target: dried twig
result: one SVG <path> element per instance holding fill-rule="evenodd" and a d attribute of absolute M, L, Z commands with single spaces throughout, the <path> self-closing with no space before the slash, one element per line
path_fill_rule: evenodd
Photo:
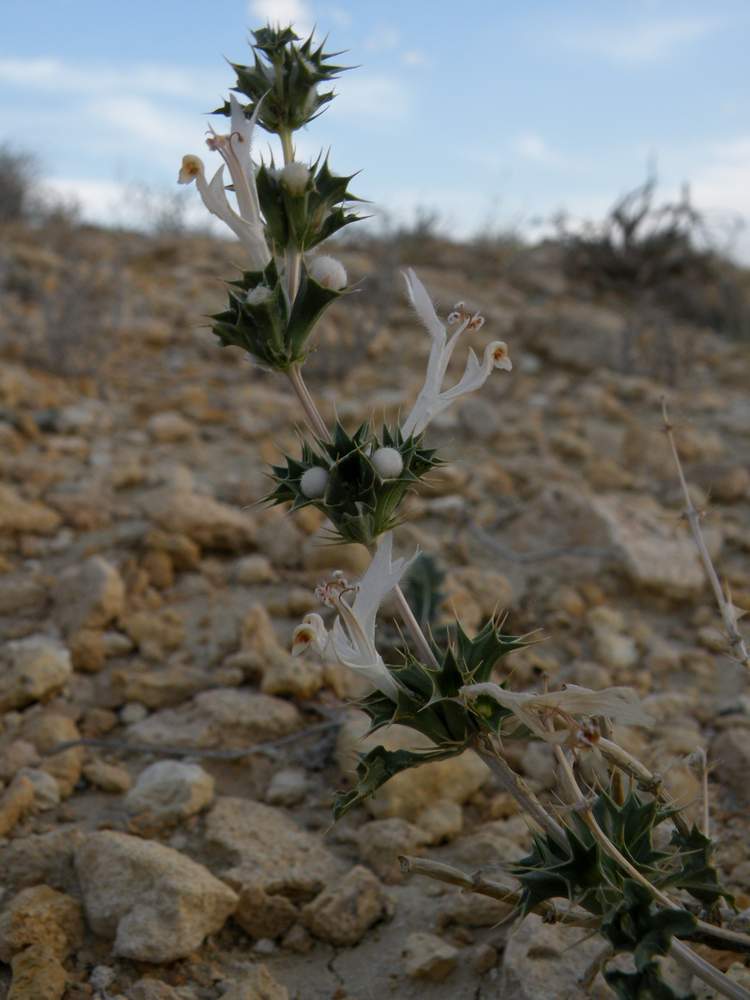
<path fill-rule="evenodd" d="M 84 738 L 62 742 L 51 748 L 44 756 L 50 756 L 71 748 L 81 746 L 99 748 L 116 752 L 143 754 L 152 754 L 162 756 L 181 756 L 225 760 L 235 760 L 257 754 L 274 756 L 280 748 L 319 733 L 338 727 L 341 720 L 328 720 L 305 728 L 274 740 L 262 742 L 249 746 L 234 749 L 202 748 L 194 746 L 183 746 L 154 744 L 92 738 Z"/>
<path fill-rule="evenodd" d="M 521 893 L 509 887 L 485 878 L 477 873 L 471 876 L 447 864 L 427 859 L 400 855 L 399 860 L 402 872 L 422 875 L 483 895 L 493 898 L 507 905 L 509 914 L 520 907 L 522 900 Z M 534 907 L 534 912 L 538 912 L 546 922 L 567 924 L 587 928 L 596 929 L 600 923 L 600 919 L 579 909 L 559 910 L 551 902 L 543 902 Z"/>
<path fill-rule="evenodd" d="M 692 501 L 674 438 L 673 427 L 669 419 L 666 400 L 662 397 L 662 411 L 664 427 L 671 449 L 685 501 L 685 514 L 698 550 L 706 576 L 712 588 L 723 622 L 725 631 L 733 657 L 740 664 L 750 669 L 750 653 L 737 625 L 737 613 L 731 601 L 724 593 L 702 533 L 700 522 L 701 517 Z"/>

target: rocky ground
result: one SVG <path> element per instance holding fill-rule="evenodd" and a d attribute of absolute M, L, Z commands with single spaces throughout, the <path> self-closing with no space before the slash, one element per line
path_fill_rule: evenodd
<path fill-rule="evenodd" d="M 17 1000 L 317 1000 L 531 998 L 581 996 L 578 978 L 599 946 L 575 930 L 528 921 L 498 924 L 498 904 L 400 871 L 395 857 L 408 852 L 491 873 L 521 856 L 530 841 L 526 823 L 479 762 L 468 755 L 400 775 L 363 809 L 332 825 L 331 794 L 346 784 L 362 729 L 352 681 L 335 665 L 290 659 L 290 632 L 304 613 L 317 608 L 312 589 L 332 567 L 356 577 L 368 562 L 363 550 L 322 545 L 320 518 L 309 510 L 295 518 L 254 505 L 267 488 L 264 465 L 296 445 L 300 414 L 285 381 L 255 370 L 236 350 L 219 350 L 200 317 L 220 306 L 231 248 L 202 239 L 158 240 L 90 231 L 58 233 L 7 231 L 0 252 L 0 443 L 0 625 L 5 641 L 0 679 L 0 995 Z M 748 789 L 750 722 L 743 678 L 726 656 L 719 619 L 681 516 L 681 497 L 660 422 L 660 397 L 667 392 L 694 500 L 705 512 L 706 538 L 737 606 L 750 610 L 750 347 L 688 323 L 589 295 L 564 277 L 555 248 L 542 247 L 508 260 L 508 249 L 434 244 L 410 258 L 444 310 L 460 297 L 481 305 L 487 320 L 481 339 L 506 339 L 515 365 L 434 423 L 430 435 L 450 463 L 409 506 L 410 521 L 397 534 L 398 547 L 438 554 L 446 573 L 444 607 L 473 629 L 499 606 L 507 608 L 512 632 L 540 630 L 543 641 L 509 659 L 517 689 L 540 681 L 633 685 L 658 721 L 654 730 L 619 734 L 694 809 L 699 785 L 685 758 L 700 746 L 709 752 L 711 805 L 721 871 L 743 911 L 750 908 Z M 344 251 L 352 278 L 375 277 L 324 322 L 309 382 L 325 414 L 353 425 L 372 412 L 393 416 L 410 405 L 422 379 L 428 340 L 405 305 L 395 247 L 372 245 Z M 514 747 L 516 765 L 541 794 L 554 794 L 555 776 L 545 746 Z M 734 956 L 703 952 L 725 970 Z M 264 752 L 231 754 L 271 740 Z"/>

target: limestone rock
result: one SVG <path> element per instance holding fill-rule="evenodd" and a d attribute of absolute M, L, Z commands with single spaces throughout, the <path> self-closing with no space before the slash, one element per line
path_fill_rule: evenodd
<path fill-rule="evenodd" d="M 288 807 L 296 805 L 303 801 L 307 793 L 308 785 L 308 775 L 302 768 L 283 768 L 274 773 L 264 797 L 267 805 Z"/>
<path fill-rule="evenodd" d="M 179 611 L 173 608 L 165 608 L 157 611 L 143 610 L 122 617 L 122 629 L 128 634 L 146 659 L 159 661 L 169 652 L 179 648 L 183 643 L 185 632 L 183 618 Z"/>
<path fill-rule="evenodd" d="M 39 502 L 24 499 L 11 487 L 5 484 L 0 484 L 0 534 L 17 532 L 49 535 L 58 529 L 61 523 L 61 516 L 49 507 Z"/>
<path fill-rule="evenodd" d="M 41 580 L 28 573 L 8 573 L 0 576 L 0 614 L 5 615 L 22 614 L 38 614 L 43 610 L 47 597 L 47 588 Z"/>
<path fill-rule="evenodd" d="M 265 965 L 259 964 L 243 969 L 240 980 L 234 983 L 226 984 L 219 1000 L 289 1000 L 288 990 L 275 979 Z"/>
<path fill-rule="evenodd" d="M 460 804 L 445 799 L 441 799 L 424 809 L 417 818 L 417 826 L 428 835 L 430 844 L 436 844 L 453 840 L 463 831 L 463 812 Z"/>
<path fill-rule="evenodd" d="M 222 746 L 227 748 L 249 745 L 287 735 L 302 724 L 298 710 L 290 703 L 268 695 L 232 688 L 220 688 L 198 694 L 191 702 L 178 708 L 161 710 L 128 727 L 128 738 L 159 745 L 182 745 L 204 747 Z"/>
<path fill-rule="evenodd" d="M 238 585 L 251 586 L 256 584 L 272 582 L 276 577 L 272 564 L 265 556 L 256 554 L 240 558 L 233 568 L 233 576 Z"/>
<path fill-rule="evenodd" d="M 715 763 L 716 774 L 720 781 L 729 787 L 740 802 L 750 802 L 750 787 L 748 783 L 748 774 L 750 774 L 750 729 L 736 727 L 726 729 L 717 736 L 712 745 L 711 760 Z"/>
<path fill-rule="evenodd" d="M 396 883 L 405 880 L 398 861 L 399 855 L 411 855 L 421 853 L 421 849 L 430 839 L 429 835 L 416 826 L 398 817 L 367 822 L 357 832 L 357 843 L 360 856 L 386 883 Z"/>
<path fill-rule="evenodd" d="M 268 938 L 272 940 L 283 936 L 299 918 L 299 910 L 286 896 L 278 894 L 270 894 L 258 886 L 247 886 L 239 893 L 239 903 L 233 918 L 248 935 L 256 939 Z"/>
<path fill-rule="evenodd" d="M 34 746 L 26 740 L 17 739 L 5 747 L 0 754 L 0 781 L 10 781 L 21 768 L 34 767 L 39 763 L 40 758 Z"/>
<path fill-rule="evenodd" d="M 0 916 L 0 960 L 7 963 L 15 952 L 28 947 L 43 947 L 58 959 L 63 959 L 83 936 L 83 917 L 80 904 L 68 895 L 57 891 L 46 885 L 37 885 L 20 891 L 3 910 Z"/>
<path fill-rule="evenodd" d="M 23 777 L 31 781 L 34 791 L 33 811 L 42 811 L 53 808 L 60 803 L 60 790 L 56 779 L 46 771 L 36 768 L 22 768 L 18 773 L 18 777 Z"/>
<path fill-rule="evenodd" d="M 0 711 L 23 707 L 35 701 L 41 701 L 60 691 L 73 675 L 69 651 L 58 642 L 44 636 L 33 636 L 28 638 L 8 643 L 3 651 L 7 666 L 0 679 Z"/>
<path fill-rule="evenodd" d="M 123 581 L 117 569 L 101 556 L 92 556 L 81 564 L 70 566 L 62 572 L 54 589 L 55 611 L 56 618 L 67 632 L 74 633 L 81 629 L 96 629 L 104 627 L 116 618 L 123 611 L 125 592 Z"/>
<path fill-rule="evenodd" d="M 214 793 L 214 778 L 198 765 L 172 760 L 161 760 L 143 770 L 125 799 L 126 810 L 142 822 L 153 823 L 159 826 L 175 823 L 199 812 L 212 802 Z"/>
<path fill-rule="evenodd" d="M 269 894 L 282 894 L 293 900 L 311 898 L 338 872 L 338 863 L 318 837 L 300 828 L 284 812 L 254 801 L 221 796 L 206 817 L 206 837 L 209 845 L 223 853 L 226 862 L 222 869 L 222 877 L 234 888 L 259 887 Z"/>
<path fill-rule="evenodd" d="M 69 896 L 62 894 L 45 885 L 40 885 L 20 891 L 0 915 L 0 960 L 11 964 L 13 978 L 8 1000 L 61 1000 L 68 978 L 62 963 L 72 949 L 81 942 L 83 935 L 83 922 L 80 904 Z"/>
<path fill-rule="evenodd" d="M 194 437 L 196 433 L 195 425 L 180 414 L 172 411 L 167 411 L 151 416 L 147 423 L 147 430 L 155 441 L 159 443 L 171 443 L 190 439 Z"/>
<path fill-rule="evenodd" d="M 247 513 L 204 495 L 198 494 L 178 487 L 159 491 L 143 501 L 147 515 L 161 528 L 172 533 L 186 536 L 203 548 L 233 551 L 241 551 L 249 546 L 255 539 L 255 524 Z"/>
<path fill-rule="evenodd" d="M 544 923 L 537 915 L 531 914 L 525 918 L 508 938 L 503 960 L 504 994 L 510 1000 L 577 1000 L 582 994 L 580 978 L 602 950 L 601 940 L 596 936 L 584 938 L 579 928 Z M 610 992 L 604 988 L 603 979 L 598 975 L 591 993 L 595 996 L 606 996 Z"/>
<path fill-rule="evenodd" d="M 35 802 L 35 792 L 34 785 L 30 779 L 18 773 L 10 785 L 0 796 L 0 837 L 6 836 L 16 825 L 22 817 L 33 809 Z"/>
<path fill-rule="evenodd" d="M 612 494 L 594 497 L 591 502 L 593 512 L 601 522 L 611 544 L 615 547 L 627 575 L 635 586 L 656 591 L 675 598 L 685 598 L 699 595 L 705 584 L 704 575 L 695 544 L 686 528 L 650 497 L 620 496 Z"/>
<path fill-rule="evenodd" d="M 403 954 L 405 970 L 410 977 L 436 982 L 444 981 L 455 969 L 458 961 L 459 950 L 435 935 L 423 932 L 414 932 L 408 936 Z"/>
<path fill-rule="evenodd" d="M 371 926 L 387 914 L 387 901 L 381 883 L 368 869 L 357 865 L 343 877 L 325 888 L 316 898 L 303 909 L 303 920 L 306 926 L 314 935 L 339 947 L 356 945 Z"/>
<path fill-rule="evenodd" d="M 44 884 L 68 893 L 78 892 L 73 865 L 73 853 L 82 840 L 81 831 L 70 825 L 63 825 L 48 833 L 28 835 L 11 841 L 5 846 L 0 848 L 0 870 L 2 874 L 3 887 L 11 893 L 33 885 Z"/>
<path fill-rule="evenodd" d="M 440 799 L 463 804 L 480 788 L 488 774 L 488 768 L 471 750 L 462 755 L 442 761 L 434 762 L 398 774 L 392 778 L 371 797 L 365 801 L 365 806 L 374 817 L 379 819 L 397 816 L 416 823 L 421 812 Z M 367 720 L 363 713 L 353 712 L 343 725 L 339 736 L 337 755 L 342 772 L 352 774 L 356 768 L 357 753 L 363 753 L 380 743 L 390 750 L 401 749 L 419 749 L 432 746 L 430 742 L 411 729 L 396 724 L 365 738 L 361 738 L 367 729 Z"/>
<path fill-rule="evenodd" d="M 68 717 L 55 712 L 48 711 L 31 719 L 25 730 L 25 736 L 43 756 L 40 768 L 52 775 L 57 781 L 62 798 L 67 798 L 72 792 L 81 775 L 82 766 L 85 752 L 82 746 L 71 747 L 54 754 L 50 752 L 59 744 L 80 739 L 80 734 L 74 722 Z"/>
<path fill-rule="evenodd" d="M 88 835 L 76 852 L 75 859 L 88 923 L 96 934 L 114 939 L 114 954 L 146 962 L 168 962 L 185 956 L 201 945 L 206 936 L 219 930 L 236 907 L 237 895 L 202 866 L 169 847 L 122 833 L 104 831 Z"/>
<path fill-rule="evenodd" d="M 90 784 L 105 792 L 119 794 L 126 792 L 131 788 L 132 780 L 128 771 L 122 766 L 109 763 L 98 758 L 93 758 L 83 766 L 83 775 Z"/>

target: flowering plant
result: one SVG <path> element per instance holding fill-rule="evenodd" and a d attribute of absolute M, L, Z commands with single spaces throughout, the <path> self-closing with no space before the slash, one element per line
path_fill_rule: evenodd
<path fill-rule="evenodd" d="M 211 318 L 220 344 L 240 346 L 259 364 L 289 378 L 310 431 L 298 457 L 287 456 L 270 470 L 274 485 L 265 502 L 300 508 L 311 504 L 326 516 L 333 540 L 366 544 L 373 556 L 369 567 L 356 584 L 336 573 L 316 591 L 322 605 L 335 613 L 330 625 L 319 612 L 307 614 L 294 633 L 293 653 L 329 657 L 364 678 L 373 689 L 360 701 L 373 732 L 397 722 L 430 739 L 429 749 L 390 751 L 380 745 L 361 757 L 355 785 L 336 798 L 335 816 L 349 811 L 399 771 L 474 749 L 487 762 L 498 780 L 526 812 L 535 832 L 534 849 L 513 871 L 518 881 L 517 912 L 549 912 L 549 900 L 564 900 L 568 920 L 596 928 L 609 944 L 609 954 L 624 951 L 634 955 L 634 971 L 608 970 L 605 976 L 620 997 L 675 996 L 661 976 L 657 958 L 667 952 L 726 996 L 747 996 L 679 939 L 689 938 L 748 949 L 750 939 L 724 934 L 717 924 L 723 894 L 711 861 L 711 842 L 705 831 L 690 826 L 651 772 L 610 738 L 611 724 L 645 726 L 651 721 L 632 690 L 617 688 L 595 691 L 571 685 L 558 691 L 516 692 L 501 669 L 504 657 L 524 644 L 526 638 L 507 634 L 503 618 L 493 617 L 472 636 L 457 620 L 443 637 L 425 635 L 400 586 L 417 556 L 394 558 L 394 530 L 403 518 L 404 499 L 441 461 L 424 439 L 431 421 L 464 395 L 481 389 L 494 370 L 513 370 L 505 342 L 488 342 L 480 357 L 469 348 L 463 376 L 450 388 L 443 388 L 460 337 L 483 329 L 483 316 L 457 302 L 443 324 L 419 276 L 409 268 L 404 275 L 408 298 L 431 341 L 423 386 L 403 423 L 375 431 L 368 422 L 353 430 L 325 423 L 301 374 L 313 335 L 326 310 L 351 290 L 344 265 L 332 256 L 315 252 L 324 241 L 358 219 L 348 177 L 333 174 L 327 158 L 304 164 L 296 158 L 293 134 L 317 117 L 334 96 L 322 88 L 345 70 L 310 37 L 303 42 L 292 30 L 267 27 L 254 32 L 254 65 L 232 64 L 237 78 L 230 99 L 215 112 L 229 117 L 229 133 L 210 130 L 206 145 L 224 161 L 209 182 L 198 156 L 184 156 L 179 182 L 195 184 L 208 210 L 231 229 L 245 252 L 247 269 L 228 284 L 228 307 Z M 506 760 L 505 740 L 538 740 L 553 747 L 566 806 L 561 812 L 539 801 Z M 388 662 L 378 648 L 377 620 L 382 602 L 390 594 L 409 634 L 397 662 Z M 252 153 L 256 127 L 279 138 L 283 164 L 255 162 Z M 655 848 L 654 830 L 666 822 L 673 828 L 669 848 Z M 596 763 L 590 783 L 582 786 L 579 764 Z M 691 898 L 712 921 L 700 919 Z"/>

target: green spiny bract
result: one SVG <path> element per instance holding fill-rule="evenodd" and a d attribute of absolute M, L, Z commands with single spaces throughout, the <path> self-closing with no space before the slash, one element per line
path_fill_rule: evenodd
<path fill-rule="evenodd" d="M 277 487 L 264 499 L 269 504 L 292 503 L 292 511 L 313 504 L 331 521 L 338 541 L 357 542 L 370 546 L 376 543 L 379 536 L 399 523 L 398 510 L 406 494 L 439 462 L 433 449 L 422 448 L 421 437 L 403 438 L 399 431 L 384 427 L 379 437 L 371 431 L 368 424 L 363 424 L 351 435 L 337 422 L 331 441 L 316 440 L 314 447 L 304 442 L 300 459 L 285 456 L 286 465 L 272 467 L 271 474 Z M 390 479 L 380 477 L 371 459 L 372 454 L 382 447 L 394 448 L 403 459 L 403 468 L 398 477 Z M 302 479 L 308 469 L 324 468 L 328 474 L 326 487 L 321 496 L 311 497 L 302 490 Z"/>
<path fill-rule="evenodd" d="M 404 589 L 407 600 L 423 630 L 433 627 L 441 604 L 445 596 L 442 590 L 445 574 L 435 557 L 427 553 L 419 553 L 405 578 Z"/>
<path fill-rule="evenodd" d="M 303 266 L 298 291 L 290 311 L 285 290 L 273 260 L 263 272 L 244 272 L 241 279 L 228 282 L 229 302 L 227 309 L 211 316 L 213 331 L 224 346 L 239 346 L 248 352 L 259 364 L 278 371 L 286 371 L 294 364 L 304 361 L 307 342 L 325 309 L 347 292 L 324 287 L 314 280 Z"/>
<path fill-rule="evenodd" d="M 682 909 L 667 909 L 655 906 L 652 893 L 628 877 L 619 864 L 604 853 L 579 815 L 569 813 L 565 829 L 567 844 L 564 848 L 548 835 L 536 835 L 531 853 L 510 869 L 522 886 L 521 913 L 531 912 L 543 901 L 558 898 L 578 904 L 587 911 L 602 918 L 601 932 L 611 943 L 615 952 L 633 951 L 637 973 L 607 973 L 607 979 L 621 997 L 672 996 L 671 992 L 637 992 L 656 982 L 663 986 L 653 957 L 667 952 L 672 935 L 689 936 L 698 934 L 695 916 Z M 721 896 L 731 900 L 719 885 L 716 871 L 710 863 L 709 841 L 694 828 L 687 836 L 676 831 L 667 850 L 654 847 L 654 831 L 675 812 L 632 790 L 621 804 L 605 790 L 597 795 L 592 808 L 595 819 L 613 845 L 653 885 L 659 888 L 673 887 L 685 891 L 704 904 L 716 904 Z"/>
<path fill-rule="evenodd" d="M 333 90 L 319 92 L 318 87 L 335 79 L 350 67 L 336 65 L 331 61 L 343 53 L 325 53 L 322 44 L 314 48 L 312 34 L 300 45 L 300 39 L 291 28 L 279 29 L 269 26 L 252 32 L 254 40 L 253 66 L 231 63 L 237 77 L 237 84 L 232 90 L 250 99 L 244 110 L 247 116 L 252 115 L 258 102 L 262 101 L 258 122 L 267 132 L 278 134 L 298 130 L 318 116 L 334 96 Z M 225 103 L 213 113 L 229 114 L 229 104 Z"/>
<path fill-rule="evenodd" d="M 472 639 L 457 625 L 449 643 L 439 654 L 439 668 L 427 666 L 408 653 L 403 664 L 389 667 L 399 686 L 397 703 L 377 690 L 362 700 L 360 706 L 370 719 L 370 734 L 392 723 L 407 726 L 429 738 L 434 747 L 419 751 L 389 751 L 379 746 L 361 756 L 357 771 L 357 784 L 353 789 L 338 796 L 334 805 L 334 814 L 337 819 L 400 771 L 432 761 L 458 755 L 474 743 L 484 732 L 482 721 L 462 703 L 458 696 L 463 685 L 489 679 L 496 664 L 503 656 L 525 644 L 521 638 L 504 634 L 497 621 L 492 620 Z"/>
<path fill-rule="evenodd" d="M 696 931 L 696 918 L 685 910 L 658 908 L 649 889 L 630 879 L 625 879 L 620 903 L 607 913 L 601 927 L 602 936 L 610 942 L 614 954 L 632 952 L 636 971 L 629 973 L 619 969 L 604 971 L 605 979 L 622 1000 L 638 1000 L 642 998 L 662 998 L 666 1000 L 676 1000 L 677 996 L 661 977 L 661 971 L 655 959 L 668 953 L 672 938 L 689 936 Z"/>
<path fill-rule="evenodd" d="M 283 169 L 276 170 L 273 163 L 261 166 L 255 175 L 260 204 L 266 224 L 266 235 L 276 254 L 282 253 L 288 246 L 300 251 L 310 250 L 347 225 L 360 220 L 360 216 L 348 210 L 350 203 L 361 201 L 347 189 L 354 175 L 344 176 L 332 174 L 326 157 L 321 166 L 318 160 L 309 167 L 309 176 L 305 185 L 293 186 L 287 183 Z"/>
<path fill-rule="evenodd" d="M 653 837 L 656 828 L 670 819 L 675 811 L 632 790 L 621 804 L 605 791 L 598 793 L 592 809 L 595 819 L 614 846 L 657 887 L 672 886 L 686 891 L 704 905 L 715 905 L 721 897 L 730 898 L 720 888 L 715 868 L 711 865 L 710 842 L 694 827 L 687 835 L 675 830 L 667 851 L 654 848 Z M 531 855 L 519 862 L 514 872 L 524 887 L 524 909 L 531 909 L 541 901 L 556 896 L 575 900 L 591 912 L 604 914 L 612 907 L 621 894 L 624 875 L 618 863 L 602 853 L 588 829 L 579 817 L 573 815 L 566 829 L 568 848 L 564 849 L 548 837 L 537 836 Z"/>

